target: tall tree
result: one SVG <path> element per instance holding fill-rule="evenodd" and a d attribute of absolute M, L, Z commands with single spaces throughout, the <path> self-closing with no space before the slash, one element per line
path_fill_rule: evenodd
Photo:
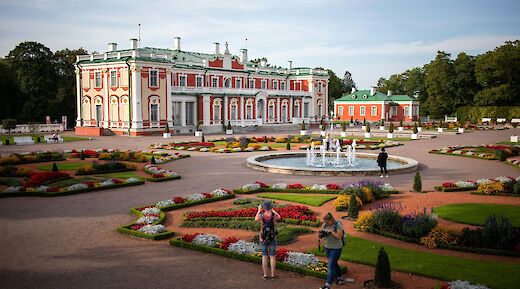
<path fill-rule="evenodd" d="M 356 87 L 356 85 L 352 77 L 351 73 L 347 70 L 344 75 L 343 80 L 342 78 L 343 87 L 346 92 L 350 92 L 352 89 L 352 88 Z"/>
<path fill-rule="evenodd" d="M 433 117 L 439 118 L 447 114 L 452 113 L 454 109 L 460 104 L 459 100 L 455 96 L 454 81 L 455 71 L 453 63 L 450 57 L 450 54 L 442 51 L 438 51 L 436 58 L 428 64 L 426 70 L 425 85 L 428 95 L 428 99 L 426 103 L 427 108 Z"/>
<path fill-rule="evenodd" d="M 19 118 L 16 112 L 20 112 L 23 106 L 23 101 L 16 77 L 16 76 L 9 63 L 6 59 L 0 59 L 0 104 L 0 119 Z"/>
<path fill-rule="evenodd" d="M 475 74 L 475 58 L 463 52 L 458 54 L 458 55 L 454 62 L 455 76 L 455 91 L 456 97 L 461 105 L 468 105 L 472 103 L 475 95 L 479 89 L 479 86 L 476 81 Z"/>

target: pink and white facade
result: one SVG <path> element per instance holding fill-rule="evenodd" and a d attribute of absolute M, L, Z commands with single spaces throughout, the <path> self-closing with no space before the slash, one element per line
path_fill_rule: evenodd
<path fill-rule="evenodd" d="M 95 135 L 101 133 L 103 129 L 109 129 L 118 134 L 142 135 L 164 130 L 167 122 L 173 133 L 187 133 L 193 131 L 198 122 L 205 132 L 217 132 L 222 130 L 222 125 L 229 123 L 234 126 L 259 126 L 269 124 L 286 124 L 306 122 L 312 122 L 328 116 L 328 73 L 323 70 L 304 67 L 292 68 L 292 62 L 285 68 L 271 66 L 264 60 L 252 62 L 248 60 L 247 49 L 240 49 L 240 56 L 232 55 L 229 51 L 227 43 L 223 52 L 220 51 L 220 44 L 215 43 L 214 53 L 200 53 L 181 50 L 180 38 L 175 38 L 174 49 L 139 48 L 137 40 L 131 39 L 131 49 L 118 50 L 116 43 L 111 43 L 107 52 L 77 57 L 77 90 L 78 117 L 76 123 L 76 133 Z"/>

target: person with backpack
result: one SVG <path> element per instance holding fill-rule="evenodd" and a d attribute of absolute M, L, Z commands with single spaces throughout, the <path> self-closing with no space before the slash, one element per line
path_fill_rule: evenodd
<path fill-rule="evenodd" d="M 338 262 L 345 244 L 345 232 L 342 223 L 336 220 L 331 213 L 327 213 L 323 218 L 324 222 L 319 233 L 320 240 L 323 240 L 325 251 L 328 261 L 328 267 L 326 284 L 319 289 L 330 289 L 335 278 L 337 285 L 341 285 L 346 282 L 342 275 L 341 269 Z"/>
<path fill-rule="evenodd" d="M 262 265 L 263 273 L 262 277 L 264 280 L 268 279 L 267 271 L 268 269 L 268 261 L 270 261 L 271 273 L 271 279 L 275 279 L 276 261 L 277 231 L 275 226 L 277 221 L 281 218 L 279 214 L 273 209 L 273 204 L 271 200 L 267 200 L 258 206 L 258 211 L 255 217 L 255 221 L 261 221 L 261 228 L 260 232 L 259 241 L 262 253 Z"/>

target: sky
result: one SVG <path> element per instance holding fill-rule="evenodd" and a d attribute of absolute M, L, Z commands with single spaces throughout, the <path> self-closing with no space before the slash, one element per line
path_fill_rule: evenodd
<path fill-rule="evenodd" d="M 247 45 L 249 58 L 267 57 L 272 65 L 285 67 L 288 59 L 293 61 L 293 67 L 305 66 L 331 68 L 341 79 L 346 70 L 350 71 L 358 88 L 366 88 L 377 83 L 378 79 L 430 62 L 439 49 L 455 56 L 462 51 L 474 55 L 491 50 L 509 40 L 520 39 L 520 1 L 483 0 L 440 0 L 436 1 L 402 0 L 232 0 L 170 0 L 131 1 L 127 0 L 71 0 L 67 1 L 47 0 L 0 0 L 0 58 L 6 55 L 21 41 L 36 41 L 42 43 L 54 51 L 66 48 L 73 49 L 82 47 L 90 51 L 103 52 L 107 50 L 107 43 L 116 42 L 119 49 L 130 48 L 129 39 L 138 36 L 138 24 L 141 23 L 141 46 L 172 48 L 175 36 L 181 37 L 181 50 L 213 53 L 213 42 L 228 43 L 231 53 L 236 54 Z"/>

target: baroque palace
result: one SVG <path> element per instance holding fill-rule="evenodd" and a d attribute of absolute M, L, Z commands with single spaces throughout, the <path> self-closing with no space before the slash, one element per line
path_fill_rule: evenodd
<path fill-rule="evenodd" d="M 96 54 L 78 56 L 76 65 L 77 97 L 77 108 L 76 133 L 83 135 L 101 135 L 107 129 L 117 134 L 144 135 L 164 130 L 167 123 L 174 133 L 192 133 L 198 124 L 205 132 L 219 132 L 229 123 L 235 127 L 293 124 L 314 122 L 328 117 L 328 71 L 306 67 L 293 67 L 289 60 L 286 68 L 269 65 L 265 59 L 254 61 L 248 60 L 248 49 L 240 49 L 239 56 L 230 54 L 227 42 L 222 53 L 219 43 L 214 43 L 214 53 L 189 52 L 181 49 L 181 38 L 175 37 L 173 49 L 139 47 L 137 39 L 130 39 L 130 48 L 119 50 L 116 43 L 109 43 L 107 52 Z"/>

